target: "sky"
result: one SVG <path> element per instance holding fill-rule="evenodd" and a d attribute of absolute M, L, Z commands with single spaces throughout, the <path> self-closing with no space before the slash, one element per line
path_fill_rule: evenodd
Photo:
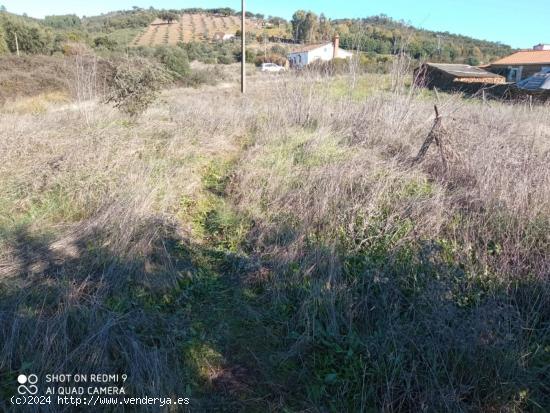
<path fill-rule="evenodd" d="M 439 31 L 446 31 L 492 41 L 499 41 L 515 48 L 530 48 L 537 43 L 550 43 L 550 0 L 408 0 L 246 0 L 246 9 L 252 12 L 278 16 L 290 19 L 294 11 L 298 9 L 312 10 L 318 14 L 323 13 L 329 18 L 366 17 L 383 13 L 395 19 L 403 20 L 417 27 Z M 64 0 L 0 0 L 0 5 L 4 5 L 8 11 L 19 14 L 26 13 L 30 16 L 42 18 L 46 15 L 59 14 L 95 15 L 115 10 L 129 9 L 133 6 L 177 9 L 193 7 L 211 8 L 216 7 L 230 7 L 240 11 L 240 0 Z"/>

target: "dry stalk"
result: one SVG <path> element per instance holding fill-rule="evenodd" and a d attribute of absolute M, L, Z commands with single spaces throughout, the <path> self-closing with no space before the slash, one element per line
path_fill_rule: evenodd
<path fill-rule="evenodd" d="M 437 146 L 445 173 L 447 171 L 448 165 L 446 150 L 444 144 L 443 137 L 445 133 L 442 123 L 442 117 L 439 112 L 438 106 L 434 104 L 435 115 L 436 115 L 433 126 L 424 142 L 423 143 L 417 155 L 411 161 L 411 165 L 415 165 L 422 162 L 428 150 L 434 141 Z"/>

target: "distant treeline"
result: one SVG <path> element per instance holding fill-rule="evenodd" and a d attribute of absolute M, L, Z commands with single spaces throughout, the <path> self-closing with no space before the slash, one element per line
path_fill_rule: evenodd
<path fill-rule="evenodd" d="M 265 20 L 267 24 L 266 28 L 277 26 L 279 31 L 277 37 L 292 39 L 296 42 L 307 43 L 331 40 L 335 34 L 339 34 L 341 47 L 381 55 L 393 55 L 406 51 L 413 59 L 446 62 L 466 62 L 473 65 L 488 62 L 512 52 L 511 47 L 497 42 L 491 42 L 445 32 L 435 32 L 417 28 L 383 15 L 359 19 L 343 19 L 331 20 L 322 14 L 318 15 L 310 11 L 297 10 L 290 21 L 277 17 L 247 12 L 247 17 Z M 38 53 L 49 54 L 61 51 L 64 42 L 84 42 L 94 47 L 114 48 L 128 45 L 130 34 L 121 41 L 115 33 L 133 31 L 147 27 L 154 19 L 164 16 L 175 16 L 185 13 L 203 13 L 228 16 L 240 13 L 232 8 L 194 8 L 161 10 L 135 7 L 131 10 L 118 11 L 96 16 L 81 18 L 73 14 L 66 15 L 48 16 L 41 20 L 12 14 L 0 7 L 0 53 L 15 52 L 15 34 L 17 34 L 20 51 L 31 54 Z"/>
<path fill-rule="evenodd" d="M 512 53 L 511 47 L 500 43 L 474 39 L 470 37 L 452 34 L 448 32 L 436 32 L 415 28 L 402 21 L 398 21 L 384 15 L 358 19 L 347 19 L 329 20 L 322 14 L 318 16 L 312 12 L 300 10 L 295 13 L 291 21 L 292 35 L 296 40 L 307 43 L 323 40 L 328 41 L 338 32 L 340 39 L 340 45 L 344 48 L 385 55 L 397 54 L 401 52 L 405 52 L 415 59 L 427 59 L 443 62 L 466 62 L 473 65 L 479 64 Z"/>

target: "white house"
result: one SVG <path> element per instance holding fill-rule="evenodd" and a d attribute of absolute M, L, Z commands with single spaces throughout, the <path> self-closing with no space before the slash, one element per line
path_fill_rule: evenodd
<path fill-rule="evenodd" d="M 351 58 L 353 54 L 339 47 L 339 37 L 337 34 L 334 38 L 333 42 L 317 44 L 307 45 L 297 50 L 292 52 L 288 55 L 288 59 L 292 67 L 300 68 L 317 61 L 329 61 L 335 58 L 341 58 L 346 59 Z"/>
<path fill-rule="evenodd" d="M 231 33 L 220 32 L 216 32 L 213 37 L 213 40 L 218 41 L 226 41 L 231 40 L 236 38 L 236 35 Z"/>

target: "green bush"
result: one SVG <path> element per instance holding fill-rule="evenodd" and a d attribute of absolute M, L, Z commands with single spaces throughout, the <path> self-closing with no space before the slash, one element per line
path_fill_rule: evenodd
<path fill-rule="evenodd" d="M 9 49 L 5 39 L 5 34 L 2 28 L 0 26 L 0 55 L 4 54 L 9 52 Z"/>
<path fill-rule="evenodd" d="M 5 41 L 10 51 L 15 52 L 18 47 L 21 52 L 32 54 L 45 53 L 49 53 L 53 41 L 53 37 L 50 31 L 46 31 L 41 27 L 37 25 L 29 24 L 20 19 L 3 17 L 2 21 L 5 33 Z M 17 34 L 17 46 L 15 39 L 15 34 Z"/>
<path fill-rule="evenodd" d="M 164 47 L 158 47 L 155 52 L 155 56 L 164 67 L 176 78 L 180 79 L 188 75 L 190 71 L 189 60 L 186 52 L 180 48 Z"/>
<path fill-rule="evenodd" d="M 118 66 L 113 69 L 108 79 L 109 92 L 105 100 L 106 103 L 112 103 L 120 110 L 130 116 L 135 118 L 141 114 L 155 101 L 162 86 L 168 81 L 168 77 L 162 69 L 142 59 L 138 59 Z"/>
<path fill-rule="evenodd" d="M 79 27 L 81 26 L 81 21 L 78 16 L 73 14 L 67 15 L 57 15 L 45 16 L 44 23 L 49 26 L 54 28 L 63 29 Z"/>
<path fill-rule="evenodd" d="M 228 64 L 235 63 L 235 60 L 233 56 L 231 55 L 220 55 L 217 60 L 218 63 L 227 65 Z"/>
<path fill-rule="evenodd" d="M 213 63 L 230 64 L 235 62 L 235 45 L 231 43 L 222 43 L 212 44 L 196 42 L 191 42 L 186 44 L 180 43 L 178 46 L 186 52 L 189 61 L 199 61 L 205 63 Z"/>
<path fill-rule="evenodd" d="M 255 63 L 256 59 L 257 56 L 255 51 L 251 50 L 247 50 L 246 53 L 246 63 Z M 240 62 L 241 61 L 241 57 L 242 55 L 240 50 L 238 50 L 234 52 L 234 54 L 235 60 Z"/>
<path fill-rule="evenodd" d="M 99 36 L 101 37 L 96 37 L 94 40 L 94 47 L 97 48 L 103 48 L 111 51 L 116 49 L 118 45 L 119 44 L 115 41 L 111 39 L 106 36 Z"/>

